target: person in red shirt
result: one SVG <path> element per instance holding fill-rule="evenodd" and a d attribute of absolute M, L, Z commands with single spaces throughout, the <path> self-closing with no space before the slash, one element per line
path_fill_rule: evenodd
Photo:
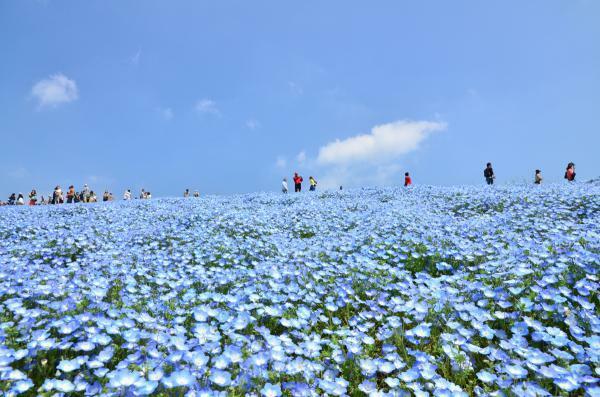
<path fill-rule="evenodd" d="M 412 181 L 410 176 L 408 172 L 405 173 L 405 177 L 404 186 L 406 187 L 412 185 Z"/>
<path fill-rule="evenodd" d="M 301 192 L 301 185 L 303 181 L 303 178 L 296 172 L 294 175 L 293 179 L 295 187 L 295 192 Z"/>
<path fill-rule="evenodd" d="M 571 182 L 575 180 L 575 164 L 571 162 L 571 163 L 568 164 L 567 167 L 564 178 L 568 180 L 567 181 Z"/>

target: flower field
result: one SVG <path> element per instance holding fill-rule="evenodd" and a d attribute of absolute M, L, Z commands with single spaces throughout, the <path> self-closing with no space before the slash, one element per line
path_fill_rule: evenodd
<path fill-rule="evenodd" d="M 208 396 L 427 395 L 600 395 L 600 186 L 582 184 L 540 186 L 389 189 L 369 189 L 329 193 L 263 194 L 76 205 L 0 208 L 0 392 L 6 395 Z"/>

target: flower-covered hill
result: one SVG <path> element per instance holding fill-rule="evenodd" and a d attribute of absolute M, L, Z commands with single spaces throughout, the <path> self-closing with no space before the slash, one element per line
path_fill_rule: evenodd
<path fill-rule="evenodd" d="M 212 395 L 508 395 L 542 395 L 579 394 L 600 395 L 600 321 L 598 292 L 600 285 L 600 187 L 589 184 L 550 186 L 382 189 L 294 194 L 260 194 L 83 205 L 0 208 L 0 389 L 6 395 Z"/>

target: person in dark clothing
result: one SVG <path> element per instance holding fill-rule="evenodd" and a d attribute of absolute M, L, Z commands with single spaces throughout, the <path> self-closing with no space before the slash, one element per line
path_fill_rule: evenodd
<path fill-rule="evenodd" d="M 541 172 L 542 171 L 538 169 L 537 168 L 535 172 L 535 176 L 534 183 L 537 184 L 541 184 L 543 179 Z"/>
<path fill-rule="evenodd" d="M 9 196 L 8 203 L 8 205 L 15 205 L 16 201 L 17 197 L 16 199 L 16 195 L 17 194 L 13 193 Z"/>
<path fill-rule="evenodd" d="M 298 173 L 295 173 L 293 179 L 295 187 L 295 192 L 301 192 L 301 185 L 303 181 L 303 180 L 302 176 L 298 175 Z"/>
<path fill-rule="evenodd" d="M 572 182 L 575 180 L 576 173 L 575 172 L 575 164 L 571 162 L 567 165 L 566 171 L 564 177 L 567 181 Z"/>
<path fill-rule="evenodd" d="M 492 185 L 494 183 L 495 175 L 492 166 L 492 164 L 488 162 L 485 169 L 484 170 L 484 176 L 488 185 Z"/>

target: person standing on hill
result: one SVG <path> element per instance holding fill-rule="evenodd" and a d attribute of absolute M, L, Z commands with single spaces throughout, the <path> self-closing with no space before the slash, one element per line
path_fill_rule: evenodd
<path fill-rule="evenodd" d="M 124 200 L 131 200 L 132 197 L 130 189 L 127 189 L 124 194 L 123 197 Z"/>
<path fill-rule="evenodd" d="M 313 177 L 314 176 L 310 176 L 309 179 L 310 186 L 309 190 L 311 191 L 315 191 L 316 190 L 317 182 Z"/>
<path fill-rule="evenodd" d="M 36 205 L 37 201 L 37 193 L 35 189 L 32 189 L 32 190 L 29 195 L 29 205 L 32 206 Z"/>
<path fill-rule="evenodd" d="M 534 183 L 539 185 L 540 184 L 542 183 L 543 178 L 541 172 L 541 170 L 537 169 L 535 172 L 535 178 Z"/>
<path fill-rule="evenodd" d="M 83 202 L 90 202 L 90 197 L 91 191 L 88 185 L 86 184 L 85 183 L 82 191 L 83 195 Z"/>
<path fill-rule="evenodd" d="M 62 204 L 63 200 L 63 195 L 61 187 L 58 185 L 57 185 L 54 190 L 53 195 L 52 204 Z"/>
<path fill-rule="evenodd" d="M 564 177 L 567 181 L 572 182 L 575 180 L 576 173 L 575 172 L 575 164 L 571 162 L 567 165 L 567 168 Z"/>
<path fill-rule="evenodd" d="M 74 199 L 75 199 L 76 193 L 73 185 L 70 185 L 66 196 L 67 198 L 67 203 L 73 203 Z"/>
<path fill-rule="evenodd" d="M 409 173 L 410 172 L 405 172 L 404 185 L 406 187 L 412 185 L 412 181 L 410 176 Z"/>
<path fill-rule="evenodd" d="M 184 192 L 183 196 L 184 198 L 188 198 L 190 193 L 189 194 L 189 189 L 186 189 Z"/>
<path fill-rule="evenodd" d="M 296 172 L 293 179 L 295 186 L 295 192 L 301 192 L 301 187 L 302 189 L 301 183 L 302 185 L 303 180 L 302 176 L 298 175 L 298 173 Z"/>
<path fill-rule="evenodd" d="M 19 193 L 16 203 L 18 205 L 23 205 L 25 204 L 24 199 L 24 197 L 22 193 Z"/>
<path fill-rule="evenodd" d="M 282 193 L 288 193 L 288 187 L 287 178 L 284 177 L 282 181 Z"/>
<path fill-rule="evenodd" d="M 484 176 L 488 185 L 493 185 L 495 177 L 494 170 L 493 172 L 492 164 L 489 162 L 488 162 L 485 169 L 484 170 Z"/>

